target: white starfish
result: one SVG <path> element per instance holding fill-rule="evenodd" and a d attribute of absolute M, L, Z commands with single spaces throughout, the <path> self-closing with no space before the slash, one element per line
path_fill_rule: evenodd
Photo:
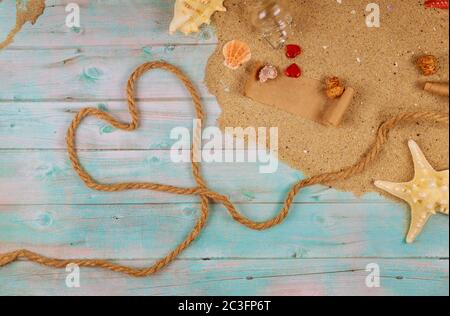
<path fill-rule="evenodd" d="M 411 225 L 406 239 L 407 243 L 413 243 L 421 232 L 431 216 L 439 212 L 443 214 L 449 215 L 449 170 L 438 172 L 428 162 L 420 148 L 414 141 L 410 140 L 408 144 L 413 158 L 415 171 L 415 177 L 411 182 L 403 183 L 395 183 L 383 181 L 376 181 L 375 185 L 379 188 L 388 192 L 406 201 L 411 206 Z"/>

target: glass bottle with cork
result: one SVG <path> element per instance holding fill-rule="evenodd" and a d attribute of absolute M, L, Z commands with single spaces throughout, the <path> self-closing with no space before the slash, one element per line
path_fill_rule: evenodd
<path fill-rule="evenodd" d="M 285 46 L 289 36 L 293 20 L 291 15 L 287 10 L 282 0 L 254 0 L 254 3 L 251 8 L 252 24 L 261 34 L 264 39 L 275 49 L 279 49 Z"/>

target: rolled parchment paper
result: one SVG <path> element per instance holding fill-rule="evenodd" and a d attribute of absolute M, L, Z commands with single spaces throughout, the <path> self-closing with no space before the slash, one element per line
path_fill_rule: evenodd
<path fill-rule="evenodd" d="M 334 126 L 336 127 L 340 125 L 345 114 L 352 102 L 355 92 L 354 88 L 347 87 L 342 95 L 335 104 L 331 105 L 325 110 L 322 118 L 322 122 L 326 125 L 330 126 Z"/>
<path fill-rule="evenodd" d="M 427 82 L 424 87 L 424 90 L 438 95 L 445 96 L 449 97 L 449 84 L 447 83 L 439 83 Z"/>
<path fill-rule="evenodd" d="M 299 117 L 305 118 L 327 126 L 338 126 L 341 122 L 352 101 L 355 91 L 351 88 L 347 88 L 344 93 L 340 98 L 332 100 L 327 97 L 325 92 L 323 83 L 319 80 L 303 77 L 295 79 L 281 74 L 275 79 L 263 83 L 258 80 L 259 70 L 261 67 L 261 63 L 257 63 L 250 68 L 244 90 L 244 95 L 249 98 L 260 103 L 285 111 Z"/>

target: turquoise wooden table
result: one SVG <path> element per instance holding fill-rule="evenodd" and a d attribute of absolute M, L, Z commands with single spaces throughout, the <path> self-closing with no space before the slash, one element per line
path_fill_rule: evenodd
<path fill-rule="evenodd" d="M 208 125 L 214 125 L 221 109 L 202 83 L 207 59 L 216 47 L 214 30 L 208 26 L 195 36 L 169 36 L 167 31 L 174 1 L 158 0 L 100 1 L 77 0 L 81 7 L 81 28 L 67 28 L 65 7 L 70 1 L 48 0 L 45 12 L 34 26 L 27 24 L 7 49 L 0 52 L 0 253 L 23 248 L 62 258 L 91 258 L 110 259 L 130 265 L 149 265 L 174 247 L 193 227 L 199 211 L 197 198 L 150 192 L 101 193 L 87 189 L 71 168 L 65 149 L 65 132 L 76 112 L 88 104 L 106 110 L 126 120 L 128 115 L 124 101 L 124 87 L 130 71 L 143 62 L 162 59 L 182 67 L 201 89 L 208 117 Z M 290 216 L 282 225 L 265 232 L 252 231 L 235 223 L 221 206 L 215 206 L 206 229 L 199 239 L 170 266 L 152 277 L 140 279 L 94 269 L 81 269 L 80 287 L 67 287 L 65 270 L 55 270 L 21 261 L 0 269 L 0 295 L 53 294 L 62 295 L 105 294 L 120 295 L 449 295 L 449 218 L 434 216 L 415 245 L 405 245 L 404 238 L 409 222 L 409 214 L 406 205 L 393 203 L 373 193 L 359 198 L 324 187 L 313 187 L 300 193 Z M 157 71 L 145 76 L 139 85 L 143 124 L 137 133 L 123 133 L 94 120 L 87 120 L 79 134 L 81 160 L 95 177 L 107 182 L 124 181 L 151 181 L 188 186 L 194 185 L 188 164 L 173 164 L 169 158 L 170 130 L 178 126 L 192 127 L 193 112 L 190 99 L 179 82 L 171 75 Z M 205 164 L 202 168 L 211 187 L 230 196 L 243 213 L 257 220 L 268 219 L 278 210 L 290 185 L 303 177 L 300 172 L 283 165 L 276 174 L 261 175 L 256 164 Z M 4 37 L 15 21 L 15 0 L 4 0 L 0 5 L 0 36 Z M 380 287 L 369 287 L 366 280 L 372 272 L 371 267 L 380 268 Z"/>

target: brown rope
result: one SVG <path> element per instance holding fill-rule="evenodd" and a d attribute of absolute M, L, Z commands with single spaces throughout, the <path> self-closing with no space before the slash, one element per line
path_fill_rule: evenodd
<path fill-rule="evenodd" d="M 228 197 L 209 190 L 201 174 L 199 163 L 192 162 L 193 174 L 197 187 L 188 188 L 152 183 L 131 182 L 127 183 L 104 184 L 96 181 L 81 165 L 76 149 L 76 131 L 83 119 L 89 116 L 93 116 L 110 124 L 116 128 L 127 131 L 133 131 L 137 129 L 139 124 L 139 114 L 136 104 L 135 89 L 137 80 L 145 73 L 154 69 L 163 69 L 176 75 L 182 82 L 191 95 L 194 105 L 197 118 L 203 122 L 205 118 L 199 94 L 187 76 L 177 68 L 165 62 L 150 62 L 139 66 L 132 74 L 129 79 L 126 90 L 131 123 L 125 123 L 118 120 L 106 112 L 93 108 L 85 108 L 77 114 L 68 130 L 66 138 L 69 158 L 75 171 L 88 187 L 98 191 L 115 192 L 127 190 L 149 190 L 166 192 L 181 195 L 194 195 L 199 196 L 201 203 L 201 212 L 196 224 L 186 239 L 167 255 L 148 268 L 135 268 L 121 265 L 105 260 L 86 259 L 64 260 L 46 257 L 27 250 L 20 250 L 0 255 L 0 267 L 5 266 L 22 258 L 46 266 L 56 268 L 63 268 L 72 263 L 84 267 L 95 267 L 123 273 L 136 277 L 143 277 L 148 276 L 160 270 L 171 262 L 197 238 L 207 222 L 210 202 L 220 203 L 224 205 L 234 220 L 249 228 L 256 230 L 266 230 L 279 224 L 288 216 L 291 205 L 300 190 L 306 187 L 319 184 L 328 184 L 334 181 L 347 179 L 363 171 L 378 158 L 391 130 L 400 124 L 421 121 L 428 121 L 448 125 L 449 119 L 447 113 L 427 112 L 402 113 L 390 119 L 381 125 L 374 143 L 365 155 L 354 165 L 335 172 L 326 173 L 308 178 L 298 182 L 291 189 L 280 212 L 272 219 L 262 222 L 255 222 L 247 218 L 238 212 Z M 199 148 L 200 140 L 199 135 L 195 135 L 192 147 L 192 154 Z"/>

